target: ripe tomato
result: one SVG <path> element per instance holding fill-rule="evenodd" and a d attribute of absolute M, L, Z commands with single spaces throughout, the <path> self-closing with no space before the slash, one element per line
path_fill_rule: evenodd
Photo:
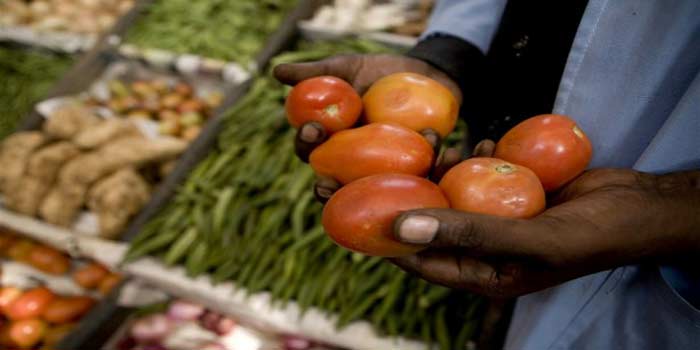
<path fill-rule="evenodd" d="M 23 294 L 23 291 L 18 288 L 9 286 L 7 287 L 0 287 L 0 311 L 4 314 L 8 306 L 14 302 L 18 298 Z"/>
<path fill-rule="evenodd" d="M 332 133 L 349 128 L 355 124 L 362 111 L 362 100 L 352 86 L 343 80 L 332 76 L 321 76 L 302 81 L 293 88 L 287 98 L 285 106 L 288 120 L 293 127 L 299 127 L 306 123 L 314 121 L 321 123 L 328 132 Z"/>
<path fill-rule="evenodd" d="M 371 123 L 380 122 L 399 124 L 419 132 L 426 129 L 431 128 L 438 132 L 444 138 L 455 128 L 458 114 L 458 103 L 453 94 L 445 87 L 438 82 L 428 77 L 413 73 L 396 73 L 377 80 L 364 95 L 363 99 L 367 121 Z"/>
<path fill-rule="evenodd" d="M 496 158 L 471 158 L 460 163 L 448 171 L 442 179 L 439 185 L 446 195 L 452 208 L 464 211 L 515 218 L 530 218 L 542 212 L 545 207 L 545 194 L 537 177 L 531 170 Z"/>
<path fill-rule="evenodd" d="M 362 178 L 343 187 L 332 196 L 323 210 L 322 223 L 328 235 L 338 244 L 350 250 L 374 256 L 393 257 L 413 254 L 425 247 L 421 245 L 404 244 L 395 240 L 393 236 L 393 220 L 403 211 L 424 208 L 448 208 L 448 202 L 438 186 L 423 178 L 404 174 L 381 174 Z"/>
<path fill-rule="evenodd" d="M 104 278 L 103 278 L 98 287 L 98 291 L 103 295 L 109 294 L 113 288 L 114 288 L 121 282 L 122 278 L 119 274 L 110 273 Z"/>
<path fill-rule="evenodd" d="M 55 297 L 54 293 L 47 288 L 43 287 L 37 287 L 24 293 L 7 306 L 6 310 L 6 314 L 9 319 L 15 321 L 36 318 L 42 315 Z"/>
<path fill-rule="evenodd" d="M 91 309 L 95 302 L 92 298 L 85 296 L 76 296 L 72 297 L 59 297 L 54 299 L 47 307 L 42 315 L 43 319 L 53 324 L 65 324 L 77 320 L 84 315 Z"/>
<path fill-rule="evenodd" d="M 14 321 L 9 326 L 9 337 L 14 345 L 22 349 L 27 349 L 32 348 L 41 342 L 46 333 L 48 327 L 46 323 L 39 319 L 27 319 L 29 320 Z"/>
<path fill-rule="evenodd" d="M 27 262 L 34 267 L 49 274 L 58 275 L 66 274 L 70 267 L 70 258 L 59 251 L 44 245 L 35 245 L 29 252 L 27 258 Z"/>
<path fill-rule="evenodd" d="M 559 188 L 583 172 L 592 158 L 592 146 L 584 132 L 570 118 L 560 115 L 541 115 L 533 117 L 522 122 L 506 133 L 497 144 L 494 156 L 507 161 L 524 166 L 532 170 L 539 178 L 546 191 L 551 191 Z"/>
<path fill-rule="evenodd" d="M 334 135 L 328 140 L 313 151 L 310 156 L 310 164 L 317 174 L 334 178 L 342 184 L 346 184 L 363 177 L 384 173 L 399 173 L 420 176 L 426 176 L 433 162 L 433 149 L 423 136 L 412 130 L 398 125 L 377 123 L 363 126 L 358 128 L 342 131 Z"/>
<path fill-rule="evenodd" d="M 82 287 L 88 289 L 93 289 L 99 286 L 102 281 L 110 272 L 106 268 L 101 265 L 97 263 L 92 263 L 80 268 L 73 274 L 73 278 L 76 283 Z"/>

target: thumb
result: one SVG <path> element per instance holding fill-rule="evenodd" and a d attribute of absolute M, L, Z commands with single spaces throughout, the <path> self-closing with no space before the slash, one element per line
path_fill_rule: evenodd
<path fill-rule="evenodd" d="M 405 212 L 398 216 L 394 222 L 394 233 L 397 240 L 407 243 L 428 245 L 432 248 L 442 248 L 467 250 L 473 255 L 535 256 L 543 246 L 548 228 L 536 221 L 505 218 L 495 216 L 471 213 L 448 209 L 419 209 Z"/>
<path fill-rule="evenodd" d="M 275 67 L 273 73 L 276 79 L 285 84 L 290 85 L 295 85 L 304 80 L 315 77 L 328 75 L 337 77 L 347 81 L 351 80 L 356 61 L 352 55 L 341 55 L 314 62 L 298 63 L 281 64 Z"/>

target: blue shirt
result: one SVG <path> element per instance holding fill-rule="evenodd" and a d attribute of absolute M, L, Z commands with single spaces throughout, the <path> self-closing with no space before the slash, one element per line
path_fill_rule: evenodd
<path fill-rule="evenodd" d="M 590 0 L 580 24 L 560 84 L 553 112 L 572 116 L 589 136 L 594 146 L 594 157 L 590 167 L 624 167 L 655 173 L 700 169 L 700 0 Z M 672 269 L 655 266 L 625 266 L 574 280 L 550 289 L 524 296 L 518 300 L 506 343 L 506 348 L 535 350 L 552 349 L 700 349 L 700 312 L 688 302 L 688 296 L 697 296 L 699 281 Z M 438 3 L 426 35 L 442 33 L 463 38 L 486 52 L 498 26 L 506 0 L 443 0 Z"/>

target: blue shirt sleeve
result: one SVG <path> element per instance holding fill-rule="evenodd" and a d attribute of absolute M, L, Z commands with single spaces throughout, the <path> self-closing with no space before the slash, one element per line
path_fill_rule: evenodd
<path fill-rule="evenodd" d="M 426 38 L 434 34 L 446 34 L 460 38 L 471 43 L 480 49 L 483 53 L 487 52 L 498 27 L 507 2 L 506 0 L 438 0 L 432 15 L 427 29 L 421 38 Z"/>

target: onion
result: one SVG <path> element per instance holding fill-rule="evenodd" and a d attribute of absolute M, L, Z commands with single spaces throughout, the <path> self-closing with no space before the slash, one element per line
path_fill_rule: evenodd
<path fill-rule="evenodd" d="M 204 314 L 205 310 L 203 306 L 185 301 L 181 300 L 172 302 L 167 312 L 168 317 L 173 320 L 184 321 L 193 321 L 198 319 Z"/>
<path fill-rule="evenodd" d="M 230 333 L 235 327 L 236 325 L 236 321 L 232 319 L 227 317 L 222 317 L 219 321 L 216 328 L 216 332 L 221 335 L 225 335 Z"/>
<path fill-rule="evenodd" d="M 227 350 L 225 346 L 219 343 L 210 343 L 202 347 L 198 348 L 198 350 Z"/>
<path fill-rule="evenodd" d="M 200 322 L 202 326 L 203 327 L 208 330 L 217 332 L 216 331 L 218 330 L 218 326 L 219 322 L 222 318 L 223 317 L 219 314 L 211 311 L 208 311 L 201 317 Z"/>
<path fill-rule="evenodd" d="M 154 314 L 140 319 L 135 322 L 131 329 L 131 335 L 138 343 L 146 343 L 157 342 L 163 339 L 172 329 L 172 323 L 164 314 Z"/>
<path fill-rule="evenodd" d="M 313 346 L 312 342 L 306 339 L 294 336 L 286 336 L 283 338 L 284 350 L 304 350 L 309 349 Z"/>

